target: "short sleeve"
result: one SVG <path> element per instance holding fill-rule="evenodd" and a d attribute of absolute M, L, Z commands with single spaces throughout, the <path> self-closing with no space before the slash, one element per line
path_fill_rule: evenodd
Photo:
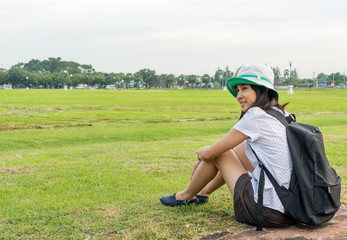
<path fill-rule="evenodd" d="M 257 107 L 253 107 L 248 110 L 241 119 L 237 122 L 233 128 L 237 130 L 245 135 L 249 137 L 251 142 L 256 141 L 259 137 L 260 133 L 258 124 L 261 119 L 261 113 L 258 112 L 262 110 L 261 109 Z"/>

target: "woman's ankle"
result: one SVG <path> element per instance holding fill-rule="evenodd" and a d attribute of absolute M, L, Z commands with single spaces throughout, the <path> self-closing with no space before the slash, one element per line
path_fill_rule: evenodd
<path fill-rule="evenodd" d="M 183 191 L 181 192 L 177 192 L 175 198 L 176 196 L 176 200 L 191 200 L 195 198 L 195 196 L 192 196 L 188 195 Z"/>
<path fill-rule="evenodd" d="M 208 192 L 201 190 L 203 191 L 200 191 L 197 195 L 209 197 L 209 196 L 212 194 Z"/>

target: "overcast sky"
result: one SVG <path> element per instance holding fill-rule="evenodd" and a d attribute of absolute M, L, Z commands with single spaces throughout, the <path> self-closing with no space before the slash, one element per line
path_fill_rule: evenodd
<path fill-rule="evenodd" d="M 282 73 L 292 61 L 292 68 L 296 68 L 300 77 L 311 77 L 319 73 L 344 72 L 347 68 L 347 0 L 176 0 L 0 0 L 0 67 L 8 69 L 17 62 L 27 62 L 32 59 L 46 60 L 50 57 L 60 57 L 64 60 L 77 62 L 83 64 L 91 64 L 97 71 L 133 73 L 144 68 L 155 69 L 156 73 L 193 74 L 213 74 L 218 67 L 223 68 L 227 66 L 233 71 L 244 63 L 258 62 L 279 67 Z"/>

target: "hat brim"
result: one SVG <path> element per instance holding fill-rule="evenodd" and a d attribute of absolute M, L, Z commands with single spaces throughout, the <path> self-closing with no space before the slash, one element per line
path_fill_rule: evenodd
<path fill-rule="evenodd" d="M 237 96 L 236 85 L 241 84 L 248 84 L 262 86 L 267 88 L 275 92 L 277 97 L 277 99 L 279 99 L 279 95 L 277 91 L 272 87 L 267 86 L 263 84 L 255 82 L 251 80 L 245 79 L 247 78 L 234 77 L 227 80 L 227 87 L 230 93 L 236 98 Z"/>

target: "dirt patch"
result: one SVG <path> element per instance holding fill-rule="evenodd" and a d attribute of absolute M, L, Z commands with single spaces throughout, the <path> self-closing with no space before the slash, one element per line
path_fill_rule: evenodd
<path fill-rule="evenodd" d="M 119 207 L 115 205 L 108 205 L 101 208 L 95 209 L 99 212 L 102 212 L 105 218 L 120 218 L 118 217 L 122 216 L 123 210 Z"/>
<path fill-rule="evenodd" d="M 347 136 L 345 135 L 325 135 L 324 138 L 327 139 L 337 139 L 341 140 L 346 138 Z"/>
<path fill-rule="evenodd" d="M 233 232 L 227 232 L 212 234 L 199 239 L 206 240 L 210 240 L 215 239 L 222 240 L 229 240 L 233 239 L 242 240 L 306 240 L 347 240 L 347 205 L 341 205 L 340 209 L 332 220 L 325 224 L 321 226 L 317 227 L 308 226 L 301 224 L 282 229 L 278 229 L 264 228 L 263 231 L 256 231 L 254 226 L 247 226 L 238 228 Z"/>
<path fill-rule="evenodd" d="M 337 112 L 320 112 L 312 113 L 312 115 L 319 115 L 334 114 L 346 114 L 347 112 L 345 111 L 339 111 Z"/>
<path fill-rule="evenodd" d="M 48 162 L 43 162 L 33 165 L 26 165 L 19 167 L 6 167 L 0 168 L 0 174 L 2 174 L 10 176 L 14 176 L 20 174 L 29 174 L 35 171 L 41 170 L 43 168 L 40 166 L 51 165 L 56 163 L 56 161 L 46 161 Z M 34 153 L 32 153 L 32 155 L 37 155 Z"/>
<path fill-rule="evenodd" d="M 0 168 L 0 173 L 5 174 L 21 174 L 26 173 L 27 169 L 20 167 L 12 167 L 6 168 L 6 167 L 4 168 Z"/>
<path fill-rule="evenodd" d="M 9 126 L 4 126 L 0 127 L 0 131 L 7 132 L 7 131 L 26 130 L 33 130 L 38 129 L 36 130 L 45 129 L 54 129 L 72 127 L 88 127 L 93 125 L 91 123 L 79 124 L 72 124 L 68 123 L 70 124 L 64 124 L 46 125 L 27 125 Z"/>

